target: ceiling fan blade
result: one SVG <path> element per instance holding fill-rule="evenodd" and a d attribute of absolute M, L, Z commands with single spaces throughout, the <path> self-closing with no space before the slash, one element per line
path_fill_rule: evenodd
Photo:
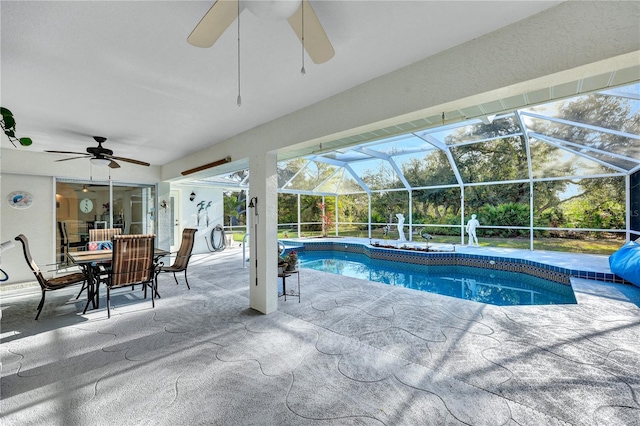
<path fill-rule="evenodd" d="M 108 166 L 113 169 L 118 168 L 120 168 L 120 165 L 116 162 L 112 160 L 111 160 L 109 165 Z"/>
<path fill-rule="evenodd" d="M 198 47 L 207 48 L 212 46 L 237 17 L 238 13 L 238 0 L 217 0 L 203 17 L 188 37 L 187 40 L 189 44 Z"/>
<path fill-rule="evenodd" d="M 133 159 L 132 159 L 121 157 L 112 156 L 111 159 L 128 162 L 131 163 L 144 166 L 150 166 L 150 163 L 145 162 Z"/>
<path fill-rule="evenodd" d="M 70 161 L 68 160 L 83 159 L 89 157 L 87 156 L 80 156 L 78 157 L 73 157 L 65 158 L 57 160 L 55 160 L 55 162 Z"/>
<path fill-rule="evenodd" d="M 302 43 L 302 12 L 304 9 L 304 45 L 305 49 L 314 63 L 319 64 L 326 62 L 334 56 L 335 52 L 320 22 L 312 8 L 308 0 L 302 0 L 302 4 L 294 14 L 288 18 L 288 22 Z"/>
<path fill-rule="evenodd" d="M 78 152 L 62 151 L 48 150 L 43 151 L 49 153 L 68 154 L 72 154 L 88 156 L 88 154 L 86 153 Z"/>

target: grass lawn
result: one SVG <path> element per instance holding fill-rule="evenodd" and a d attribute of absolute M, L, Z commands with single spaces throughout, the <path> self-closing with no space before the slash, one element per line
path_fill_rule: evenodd
<path fill-rule="evenodd" d="M 534 238 L 534 250 L 543 250 L 594 254 L 609 255 L 619 249 L 624 243 L 624 239 L 598 240 L 600 239 L 576 239 L 554 238 Z M 531 248 L 529 238 L 493 238 L 479 237 L 479 246 L 502 247 L 506 248 L 527 249 Z M 433 238 L 430 242 L 437 243 L 460 244 L 460 236 L 443 236 L 432 234 Z M 340 229 L 340 237 L 351 237 L 368 238 L 367 230 L 344 230 Z M 372 239 L 381 240 L 385 240 L 382 230 L 378 229 L 372 229 Z M 280 231 L 277 238 L 296 238 L 298 235 L 294 232 L 285 233 Z M 306 232 L 303 236 L 308 237 L 320 236 L 320 232 Z M 388 239 L 390 241 L 397 239 L 397 234 L 392 232 Z M 424 241 L 419 235 L 414 235 L 413 240 L 417 242 Z M 328 237 L 335 236 L 335 232 L 330 232 Z M 467 237 L 465 234 L 465 242 Z"/>

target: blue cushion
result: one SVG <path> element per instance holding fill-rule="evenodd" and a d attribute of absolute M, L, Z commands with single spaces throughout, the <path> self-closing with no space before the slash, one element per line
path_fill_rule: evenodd
<path fill-rule="evenodd" d="M 107 249 L 111 250 L 113 248 L 112 246 L 112 242 L 107 240 L 108 241 L 94 241 L 87 243 L 87 250 L 91 251 L 96 250 L 102 250 Z"/>
<path fill-rule="evenodd" d="M 618 276 L 635 285 L 640 287 L 640 244 L 630 241 L 623 246 L 609 257 L 609 262 L 611 271 Z"/>

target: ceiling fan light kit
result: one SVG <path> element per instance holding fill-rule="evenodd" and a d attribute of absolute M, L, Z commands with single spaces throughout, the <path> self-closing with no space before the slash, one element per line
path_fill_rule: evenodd
<path fill-rule="evenodd" d="M 245 4 L 246 8 L 250 10 L 253 14 L 260 18 L 275 21 L 287 19 L 293 15 L 301 5 L 301 0 L 247 0 L 240 2 Z"/>
<path fill-rule="evenodd" d="M 109 166 L 111 162 L 111 160 L 104 158 L 91 158 L 90 161 L 92 165 L 99 166 Z"/>

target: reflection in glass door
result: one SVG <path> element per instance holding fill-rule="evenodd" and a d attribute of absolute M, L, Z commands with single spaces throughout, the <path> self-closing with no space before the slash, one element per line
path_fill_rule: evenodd
<path fill-rule="evenodd" d="M 57 243 L 60 259 L 64 260 L 65 252 L 83 250 L 89 239 L 89 230 L 100 228 L 121 228 L 123 234 L 136 234 L 155 233 L 156 226 L 155 209 L 155 185 L 128 185 L 115 183 L 91 181 L 72 181 L 56 180 L 56 201 Z"/>

